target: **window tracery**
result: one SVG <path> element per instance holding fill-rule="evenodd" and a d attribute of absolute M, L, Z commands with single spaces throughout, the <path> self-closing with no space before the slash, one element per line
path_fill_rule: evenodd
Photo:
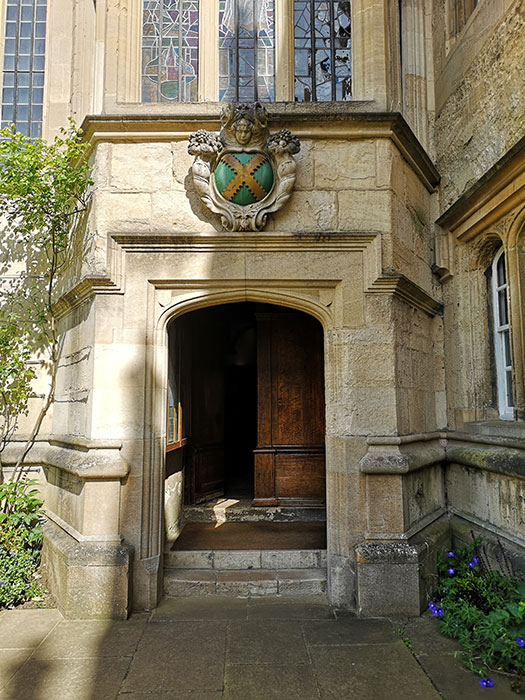
<path fill-rule="evenodd" d="M 142 98 L 144 102 L 170 101 L 193 102 L 198 99 L 199 9 L 199 0 L 144 0 L 143 7 L 142 53 Z"/>
<path fill-rule="evenodd" d="M 500 417 L 504 419 L 512 419 L 514 412 L 511 344 L 508 299 L 508 288 L 506 272 L 505 255 L 502 247 L 494 258 L 492 265 L 492 285 L 493 303 L 494 337 L 496 368 L 498 403 Z"/>

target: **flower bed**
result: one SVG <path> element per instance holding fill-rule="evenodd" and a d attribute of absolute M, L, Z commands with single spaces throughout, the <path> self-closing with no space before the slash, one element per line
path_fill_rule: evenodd
<path fill-rule="evenodd" d="M 438 560 L 438 582 L 429 605 L 432 614 L 439 619 L 440 631 L 447 636 L 458 639 L 464 649 L 460 653 L 465 666 L 482 677 L 478 683 L 485 688 L 491 688 L 497 685 L 492 676 L 501 675 L 511 677 L 511 687 L 518 692 L 525 692 L 525 582 L 491 569 L 489 560 L 478 538 L 468 549 L 450 550 Z"/>

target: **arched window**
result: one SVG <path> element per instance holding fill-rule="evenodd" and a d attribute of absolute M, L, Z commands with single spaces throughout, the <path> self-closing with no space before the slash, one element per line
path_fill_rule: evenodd
<path fill-rule="evenodd" d="M 498 406 L 500 418 L 505 419 L 513 419 L 514 415 L 511 344 L 508 303 L 508 289 L 505 262 L 505 255 L 502 247 L 495 256 L 492 265 L 492 288 L 495 358 L 497 384 Z"/>

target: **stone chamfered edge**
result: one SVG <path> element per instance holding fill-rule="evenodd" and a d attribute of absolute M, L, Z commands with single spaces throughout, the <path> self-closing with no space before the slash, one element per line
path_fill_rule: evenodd
<path fill-rule="evenodd" d="M 315 107 L 293 104 L 287 107 L 281 103 L 269 104 L 269 122 L 272 128 L 287 128 L 300 138 L 332 139 L 337 138 L 345 139 L 390 138 L 404 158 L 415 171 L 429 192 L 435 192 L 440 181 L 439 172 L 401 114 L 396 112 L 383 112 L 365 111 L 369 103 L 357 103 L 350 108 L 338 104 L 336 109 L 331 105 L 318 103 Z M 219 115 L 222 103 L 205 105 L 191 105 L 191 110 L 185 105 L 180 105 L 169 114 L 132 115 L 119 115 L 87 116 L 82 123 L 85 139 L 94 146 L 99 142 L 114 142 L 175 141 L 187 139 L 190 134 L 200 129 L 218 131 L 220 127 Z"/>

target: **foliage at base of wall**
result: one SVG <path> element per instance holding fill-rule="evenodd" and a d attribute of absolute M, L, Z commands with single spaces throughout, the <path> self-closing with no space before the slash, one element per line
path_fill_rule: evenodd
<path fill-rule="evenodd" d="M 439 618 L 440 631 L 447 636 L 458 639 L 464 648 L 460 655 L 465 666 L 482 677 L 479 682 L 482 687 L 494 687 L 498 684 L 491 676 L 505 676 L 511 678 L 511 687 L 517 692 L 525 692 L 525 581 L 520 581 L 513 576 L 503 550 L 501 560 L 495 564 L 500 570 L 496 571 L 478 537 L 467 549 L 450 550 L 438 560 L 438 581 L 429 607 L 435 617 Z"/>
<path fill-rule="evenodd" d="M 41 595 L 43 591 L 38 570 L 42 540 L 42 532 L 40 522 L 42 515 L 42 501 L 39 497 L 35 480 L 26 479 L 24 480 L 7 482 L 0 485 L 0 608 L 14 606 Z"/>

